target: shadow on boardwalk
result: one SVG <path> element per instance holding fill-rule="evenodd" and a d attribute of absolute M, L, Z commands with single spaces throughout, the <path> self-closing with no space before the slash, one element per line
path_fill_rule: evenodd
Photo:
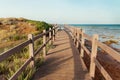
<path fill-rule="evenodd" d="M 71 38 L 69 34 L 68 34 L 64 31 L 59 31 L 57 34 L 55 42 L 54 41 L 55 48 L 49 50 L 48 55 L 47 55 L 45 63 L 43 63 L 39 69 L 38 69 L 33 78 L 33 80 L 90 80 L 89 74 L 88 73 L 79 55 L 78 51 L 75 47 Z"/>

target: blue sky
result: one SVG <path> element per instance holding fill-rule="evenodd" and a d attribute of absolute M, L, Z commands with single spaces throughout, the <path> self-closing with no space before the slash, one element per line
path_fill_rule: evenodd
<path fill-rule="evenodd" d="M 38 20 L 43 21 L 45 21 L 49 23 L 64 23 L 69 24 L 69 23 L 89 24 L 120 24 L 120 0 L 0 0 L 0 17 L 24 17 L 30 19 Z"/>

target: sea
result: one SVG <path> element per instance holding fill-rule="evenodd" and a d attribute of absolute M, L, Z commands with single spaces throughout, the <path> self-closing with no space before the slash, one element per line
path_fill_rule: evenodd
<path fill-rule="evenodd" d="M 112 47 L 120 49 L 120 24 L 69 24 L 70 26 L 79 27 L 77 28 L 82 28 L 85 32 L 87 34 L 91 36 L 94 34 L 98 34 L 99 35 L 99 39 L 102 43 L 103 42 L 110 40 L 113 40 L 119 43 L 115 44 L 116 43 L 111 44 Z"/>

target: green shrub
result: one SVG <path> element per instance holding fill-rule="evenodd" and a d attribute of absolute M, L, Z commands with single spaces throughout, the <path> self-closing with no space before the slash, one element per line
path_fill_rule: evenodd
<path fill-rule="evenodd" d="M 28 20 L 27 22 L 32 24 L 36 26 L 36 30 L 40 31 L 41 33 L 44 29 L 49 30 L 50 27 L 54 27 L 52 25 L 47 23 L 43 21 L 38 21 Z"/>
<path fill-rule="evenodd" d="M 14 34 L 16 35 L 11 35 L 9 38 L 10 41 L 15 41 L 25 39 L 28 37 L 26 35 Z"/>

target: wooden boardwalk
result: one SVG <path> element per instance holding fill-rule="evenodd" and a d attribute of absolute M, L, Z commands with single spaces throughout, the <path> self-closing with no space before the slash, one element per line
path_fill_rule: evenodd
<path fill-rule="evenodd" d="M 50 49 L 46 57 L 46 60 L 44 64 L 43 62 L 43 65 L 38 69 L 33 78 L 33 80 L 91 80 L 88 72 L 83 62 L 81 57 L 80 57 L 78 52 L 75 46 L 74 45 L 74 41 L 73 43 L 72 39 L 69 34 L 68 34 L 64 31 L 58 31 L 53 44 L 54 48 Z"/>
<path fill-rule="evenodd" d="M 45 60 L 44 64 L 42 64 L 34 75 L 33 80 L 90 80 L 91 77 L 94 80 L 98 80 L 94 77 L 97 76 L 98 76 L 102 74 L 103 75 L 102 78 L 100 77 L 100 79 L 102 79 L 105 78 L 105 80 L 115 80 L 119 79 L 120 80 L 119 77 L 116 79 L 116 75 L 114 75 L 115 73 L 119 76 L 118 68 L 113 67 L 115 71 L 112 71 L 113 65 L 107 63 L 106 60 L 103 60 L 104 64 L 99 60 L 100 56 L 98 55 L 103 55 L 104 52 L 106 53 L 104 55 L 106 55 L 115 62 L 112 63 L 117 63 L 118 66 L 120 62 L 120 54 L 112 48 L 103 43 L 98 40 L 98 36 L 99 35 L 95 34 L 92 36 L 85 34 L 83 30 L 79 28 L 67 26 L 63 27 L 68 31 L 61 30 L 63 31 L 56 31 L 58 30 L 58 26 L 54 26 L 53 28 L 49 28 L 49 31 L 43 30 L 43 33 L 34 36 L 31 34 L 28 35 L 28 40 L 27 40 L 20 44 L 0 54 L 0 62 L 4 61 L 5 60 L 9 57 L 13 55 L 17 52 L 19 52 L 27 46 L 29 46 L 29 57 L 24 63 L 9 79 L 10 80 L 16 80 L 21 73 L 27 68 L 28 64 L 31 68 L 35 67 L 35 63 L 34 59 L 37 54 L 39 54 L 39 52 L 43 50 L 43 55 L 46 60 Z M 43 42 L 40 47 L 36 50 L 34 50 L 34 45 L 36 40 L 41 39 L 39 38 L 43 38 Z M 54 48 L 50 49 L 46 57 L 46 44 L 51 44 L 51 39 L 53 42 L 53 44 Z M 87 65 L 88 66 L 89 72 L 87 70 L 81 57 L 79 56 L 82 56 Z M 101 73 L 96 74 L 97 70 L 95 69 L 98 68 L 100 72 Z M 111 68 L 108 69 L 108 66 L 105 67 L 105 65 L 110 65 Z M 46 35 L 49 35 L 49 37 L 46 41 Z M 74 45 L 78 46 L 79 45 L 79 46 L 77 50 L 76 46 Z M 78 49 L 81 50 L 78 53 L 78 50 Z M 74 39 L 74 43 L 72 39 L 72 38 Z M 70 31 L 69 32 L 69 33 L 66 32 Z M 72 37 L 71 36 L 69 35 L 72 35 Z M 105 56 L 103 57 L 106 58 Z M 89 75 L 90 73 L 90 77 Z"/>

